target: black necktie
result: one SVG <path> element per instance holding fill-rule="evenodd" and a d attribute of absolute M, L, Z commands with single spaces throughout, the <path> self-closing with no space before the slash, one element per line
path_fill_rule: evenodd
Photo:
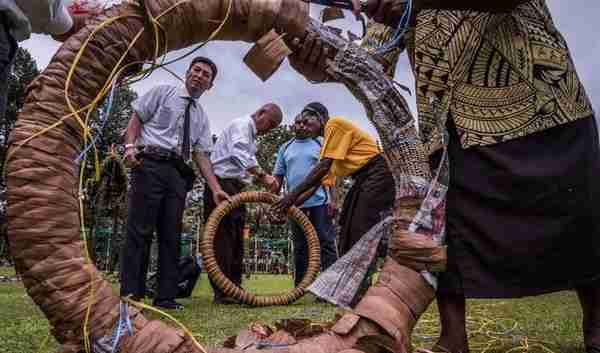
<path fill-rule="evenodd" d="M 185 110 L 184 117 L 183 135 L 182 150 L 182 156 L 183 160 L 187 162 L 190 158 L 190 112 L 191 108 L 194 104 L 193 98 L 189 97 L 185 97 L 186 100 L 189 100 Z"/>

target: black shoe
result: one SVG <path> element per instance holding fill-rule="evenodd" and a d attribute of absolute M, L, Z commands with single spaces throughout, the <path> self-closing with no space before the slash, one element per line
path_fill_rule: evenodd
<path fill-rule="evenodd" d="M 242 303 L 238 300 L 234 298 L 230 297 L 215 297 L 213 301 L 214 304 L 221 305 L 225 305 L 240 304 Z"/>
<path fill-rule="evenodd" d="M 153 306 L 162 309 L 171 310 L 175 310 L 179 311 L 184 309 L 183 305 L 178 303 L 174 300 L 159 300 L 153 302 Z"/>
<path fill-rule="evenodd" d="M 586 353 L 600 353 L 600 347 L 593 345 L 591 345 L 586 347 Z"/>

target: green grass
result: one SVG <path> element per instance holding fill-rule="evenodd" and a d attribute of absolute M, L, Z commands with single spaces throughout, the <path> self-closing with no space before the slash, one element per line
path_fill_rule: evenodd
<path fill-rule="evenodd" d="M 471 335 L 472 352 L 481 352 L 489 345 L 488 353 L 503 353 L 521 345 L 526 336 L 532 352 L 549 352 L 533 345 L 539 340 L 545 341 L 544 345 L 554 352 L 574 353 L 583 352 L 580 328 L 581 312 L 574 292 L 561 292 L 538 297 L 514 300 L 474 300 L 468 302 L 468 318 Z M 332 319 L 336 309 L 329 305 L 316 304 L 311 296 L 307 296 L 292 305 L 282 307 L 254 308 L 242 306 L 212 306 L 212 293 L 204 273 L 192 297 L 181 301 L 186 307 L 185 311 L 173 315 L 188 326 L 201 343 L 208 345 L 217 344 L 254 321 L 270 323 L 285 318 L 308 318 L 316 321 Z M 0 306 L 2 313 L 0 324 L 0 353 L 23 353 L 36 352 L 48 334 L 48 324 L 40 311 L 27 295 L 20 283 L 0 284 Z M 276 293 L 292 288 L 291 277 L 263 275 L 244 282 L 244 287 L 255 293 Z M 434 304 L 423 317 L 412 339 L 416 346 L 428 347 L 437 336 L 439 325 L 437 311 Z M 51 338 L 46 352 L 55 352 L 57 347 L 55 340 Z M 15 275 L 12 269 L 0 268 L 0 276 Z M 503 334 L 494 334 L 500 330 Z"/>

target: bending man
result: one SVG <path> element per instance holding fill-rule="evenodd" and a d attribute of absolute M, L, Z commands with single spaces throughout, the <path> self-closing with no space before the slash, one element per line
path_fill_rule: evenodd
<path fill-rule="evenodd" d="M 393 207 L 394 193 L 389 191 L 394 189 L 394 181 L 377 144 L 371 136 L 347 120 L 339 117 L 330 118 L 327 109 L 319 103 L 306 106 L 302 113 L 303 118 L 319 121 L 324 128 L 324 140 L 320 155 L 320 161 L 303 180 L 278 203 L 273 207 L 279 212 L 283 212 L 293 205 L 300 205 L 322 185 L 333 187 L 337 177 L 352 176 L 354 183 L 345 198 L 340 217 L 338 244 L 339 255 L 343 256 L 368 230 L 383 219 L 383 215 Z M 363 292 L 368 286 L 368 278 L 363 285 Z"/>
<path fill-rule="evenodd" d="M 224 190 L 231 195 L 241 192 L 244 187 L 254 181 L 261 184 L 270 189 L 276 184 L 275 178 L 262 170 L 256 158 L 257 146 L 256 138 L 267 133 L 281 124 L 282 118 L 282 111 L 277 105 L 270 103 L 263 106 L 251 115 L 236 119 L 223 131 L 216 141 L 214 151 L 211 155 L 211 161 L 216 175 Z M 239 207 L 223 218 L 218 228 L 215 240 L 215 253 L 217 262 L 224 275 L 237 285 L 241 287 L 244 254 L 243 241 L 243 233 L 246 212 L 244 207 Z M 204 216 L 206 221 L 216 206 L 211 188 L 205 188 L 204 201 Z M 235 299 L 228 297 L 211 281 L 214 293 L 214 304 L 231 304 L 238 303 Z"/>

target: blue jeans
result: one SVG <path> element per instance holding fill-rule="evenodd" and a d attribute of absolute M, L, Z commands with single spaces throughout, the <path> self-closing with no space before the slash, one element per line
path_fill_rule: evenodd
<path fill-rule="evenodd" d="M 321 271 L 323 271 L 333 264 L 338 259 L 335 241 L 336 235 L 333 223 L 327 212 L 327 205 L 311 207 L 301 209 L 308 217 L 315 228 L 320 242 Z M 294 280 L 296 286 L 299 284 L 306 273 L 308 265 L 308 244 L 302 228 L 294 222 L 291 222 L 291 228 L 293 236 L 294 248 L 295 273 Z"/>

